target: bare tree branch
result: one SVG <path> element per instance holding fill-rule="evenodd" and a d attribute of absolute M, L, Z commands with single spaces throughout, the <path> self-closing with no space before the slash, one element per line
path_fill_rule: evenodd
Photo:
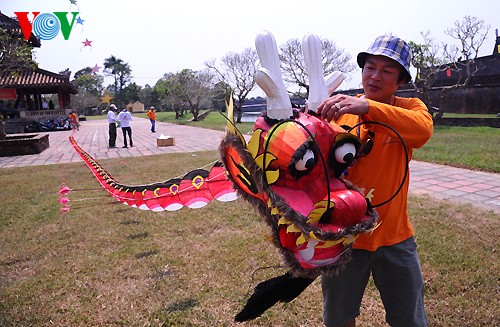
<path fill-rule="evenodd" d="M 237 114 L 236 122 L 241 123 L 242 107 L 249 93 L 255 88 L 256 84 L 254 80 L 255 75 L 259 66 L 259 60 L 256 51 L 250 48 L 246 48 L 240 53 L 229 52 L 221 58 L 221 62 L 217 64 L 216 60 L 211 60 L 204 63 L 207 67 L 215 72 L 220 82 L 230 85 L 234 91 L 233 97 L 235 98 L 235 110 Z"/>
<path fill-rule="evenodd" d="M 299 86 L 299 90 L 295 92 L 288 92 L 296 96 L 307 98 L 309 90 L 309 83 L 304 61 L 301 41 L 295 38 L 289 40 L 280 46 L 280 51 L 279 56 L 281 63 L 281 68 L 283 72 L 283 78 L 285 82 Z M 322 39 L 322 56 L 323 70 L 326 76 L 335 71 L 340 71 L 344 73 L 350 73 L 355 69 L 355 65 L 350 63 L 351 55 L 345 52 L 345 50 L 337 47 L 333 41 L 326 39 Z"/>

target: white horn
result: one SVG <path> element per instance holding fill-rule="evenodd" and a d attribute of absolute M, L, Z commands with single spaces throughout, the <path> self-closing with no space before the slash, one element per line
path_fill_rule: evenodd
<path fill-rule="evenodd" d="M 309 80 L 308 110 L 315 111 L 321 102 L 328 98 L 331 93 L 340 85 L 344 78 L 342 73 L 338 72 L 334 72 L 327 77 L 325 82 L 322 60 L 321 61 L 322 44 L 320 38 L 317 36 L 312 34 L 308 34 L 303 37 L 302 43 L 305 65 Z"/>
<path fill-rule="evenodd" d="M 259 68 L 254 78 L 256 82 L 266 94 L 267 98 L 267 117 L 274 119 L 281 120 L 290 118 L 293 115 L 291 103 L 282 78 L 279 57 L 276 42 L 273 35 L 267 31 L 262 31 L 257 36 L 255 41 L 256 49 L 262 68 Z"/>

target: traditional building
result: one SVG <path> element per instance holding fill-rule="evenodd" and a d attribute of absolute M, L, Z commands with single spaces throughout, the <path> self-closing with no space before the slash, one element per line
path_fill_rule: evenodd
<path fill-rule="evenodd" d="M 437 107 L 446 112 L 476 114 L 496 114 L 500 112 L 500 38 L 496 29 L 496 40 L 492 55 L 475 58 L 469 62 L 462 60 L 449 64 L 441 66 L 429 94 L 432 107 Z M 467 83 L 465 83 L 468 76 L 470 77 Z"/>
<path fill-rule="evenodd" d="M 0 100 L 15 100 L 10 108 L 1 108 L 3 111 L 16 112 L 19 117 L 27 116 L 54 115 L 66 114 L 71 107 L 70 98 L 70 94 L 78 94 L 77 90 L 69 80 L 69 74 L 59 74 L 38 68 L 31 70 L 6 71 L 0 72 Z M 9 32 L 14 38 L 21 33 L 21 29 L 18 21 L 5 15 L 0 12 L 0 28 Z M 59 102 L 50 107 L 44 106 L 42 96 L 56 94 Z M 40 47 L 40 40 L 32 33 L 28 42 L 31 47 Z"/>
<path fill-rule="evenodd" d="M 126 109 L 131 112 L 134 113 L 138 113 L 138 112 L 142 113 L 145 112 L 145 108 L 144 104 L 139 101 L 135 101 L 137 102 L 127 104 Z"/>
<path fill-rule="evenodd" d="M 69 80 L 69 76 L 54 73 L 38 68 L 33 71 L 27 70 L 14 73 L 6 72 L 0 73 L 0 98 L 9 99 L 14 99 L 13 97 L 15 94 L 15 102 L 14 107 L 24 109 L 28 111 L 32 110 L 55 109 L 70 109 L 70 94 L 78 94 L 77 90 Z M 52 108 L 44 108 L 42 101 L 42 96 L 48 94 L 58 94 L 58 104 Z"/>

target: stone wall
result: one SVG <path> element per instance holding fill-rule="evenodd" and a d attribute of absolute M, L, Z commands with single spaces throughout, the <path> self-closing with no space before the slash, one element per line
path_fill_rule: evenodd
<path fill-rule="evenodd" d="M 431 103 L 428 107 L 437 107 L 449 113 L 478 114 L 495 114 L 500 113 L 500 85 L 483 86 L 475 85 L 476 86 L 463 87 L 456 89 L 442 91 L 440 88 L 435 88 L 429 91 Z M 415 90 L 411 85 L 407 84 L 396 92 L 396 96 L 407 97 L 419 97 Z M 354 95 L 363 93 L 363 89 L 355 89 L 351 90 L 341 91 L 335 93 Z"/>
<path fill-rule="evenodd" d="M 477 127 L 482 126 L 500 128 L 500 118 L 446 118 L 442 117 L 434 121 L 434 126 L 449 126 L 472 127 Z"/>
<path fill-rule="evenodd" d="M 5 140 L 0 140 L 0 157 L 23 155 L 36 154 L 40 153 L 49 147 L 49 133 L 43 134 L 9 134 Z"/>

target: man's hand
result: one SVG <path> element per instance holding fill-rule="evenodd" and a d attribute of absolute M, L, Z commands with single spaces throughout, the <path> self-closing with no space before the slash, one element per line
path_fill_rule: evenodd
<path fill-rule="evenodd" d="M 321 103 L 318 107 L 316 112 L 324 119 L 330 122 L 332 119 L 336 120 L 342 115 L 348 113 L 356 115 L 360 115 L 367 114 L 369 109 L 369 105 L 367 100 L 363 97 L 360 98 L 356 97 L 338 94 L 327 99 Z"/>

